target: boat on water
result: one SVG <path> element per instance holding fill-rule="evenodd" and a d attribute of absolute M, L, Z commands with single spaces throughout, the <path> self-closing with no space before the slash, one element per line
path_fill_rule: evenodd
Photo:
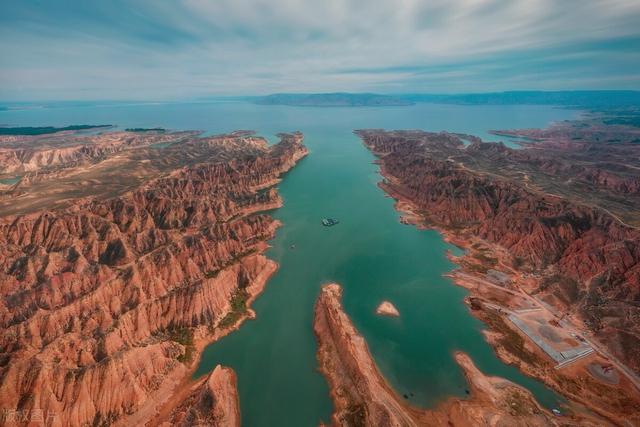
<path fill-rule="evenodd" d="M 339 223 L 340 222 L 336 219 L 332 218 L 323 218 L 322 221 L 322 225 L 327 227 L 332 226 L 333 226 Z"/>

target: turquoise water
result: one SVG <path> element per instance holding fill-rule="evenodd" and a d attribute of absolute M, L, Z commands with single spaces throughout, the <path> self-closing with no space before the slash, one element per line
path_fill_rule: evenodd
<path fill-rule="evenodd" d="M 22 176 L 15 176 L 13 177 L 0 179 L 0 183 L 2 184 L 9 185 L 13 185 L 20 181 L 21 177 Z"/>
<path fill-rule="evenodd" d="M 254 129 L 273 140 L 276 132 L 302 130 L 311 154 L 287 175 L 279 187 L 286 204 L 273 215 L 284 223 L 267 254 L 281 265 L 279 270 L 254 305 L 258 319 L 245 323 L 240 330 L 206 348 L 196 375 L 203 375 L 219 363 L 237 370 L 243 426 L 315 426 L 321 420 L 329 420 L 331 405 L 325 380 L 317 371 L 315 339 L 312 330 L 313 306 L 321 284 L 334 280 L 344 286 L 344 307 L 366 340 L 380 369 L 399 393 L 413 394 L 410 401 L 428 408 L 450 395 L 465 396 L 466 383 L 451 355 L 456 349 L 468 352 L 483 372 L 506 377 L 530 389 L 545 406 L 556 406 L 558 397 L 537 382 L 500 362 L 481 336 L 482 323 L 473 318 L 462 301 L 466 293 L 441 275 L 455 267 L 445 258 L 449 247 L 436 231 L 423 231 L 401 224 L 392 202 L 376 185 L 380 178 L 372 157 L 351 130 L 369 128 L 445 130 L 468 133 L 495 140 L 487 130 L 547 126 L 551 121 L 573 118 L 577 112 L 540 106 L 461 106 L 425 104 L 408 107 L 370 108 L 306 108 L 254 105 L 243 103 L 193 103 L 125 106 L 77 107 L 0 112 L 0 123 L 15 125 L 58 125 L 92 123 L 112 123 L 124 127 L 164 127 L 172 129 L 201 129 L 214 134 L 239 129 Z M 383 298 L 392 301 L 402 315 L 398 318 L 377 317 L 373 311 Z M 341 224 L 328 228 L 319 224 L 322 217 L 336 217 Z"/>

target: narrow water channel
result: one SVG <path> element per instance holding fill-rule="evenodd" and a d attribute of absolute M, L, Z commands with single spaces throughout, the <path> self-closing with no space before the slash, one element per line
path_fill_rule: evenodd
<path fill-rule="evenodd" d="M 466 291 L 453 285 L 443 274 L 455 267 L 446 258 L 446 250 L 457 250 L 444 242 L 438 233 L 400 224 L 392 201 L 376 186 L 380 178 L 373 157 L 349 130 L 335 131 L 324 129 L 318 133 L 307 131 L 305 141 L 312 152 L 286 178 L 279 188 L 286 204 L 274 215 L 284 223 L 267 254 L 280 263 L 280 269 L 254 307 L 258 318 L 205 351 L 197 375 L 202 375 L 219 363 L 233 367 L 238 373 L 243 426 L 313 426 L 321 420 L 328 421 L 331 409 L 326 382 L 317 372 L 316 345 L 312 331 L 313 306 L 321 284 L 332 281 L 343 284 L 345 309 L 366 339 L 381 370 L 398 392 L 412 394 L 411 401 L 417 406 L 431 407 L 448 396 L 465 396 L 466 381 L 451 355 L 456 350 L 467 351 L 483 371 L 511 379 L 527 387 L 547 406 L 556 406 L 556 396 L 541 385 L 500 362 L 481 336 L 482 324 L 471 316 L 463 302 Z M 402 314 L 397 320 L 375 316 L 375 308 L 384 298 L 392 301 Z M 340 225 L 327 228 L 320 224 L 323 216 L 340 219 Z"/>
<path fill-rule="evenodd" d="M 449 396 L 465 396 L 466 382 L 451 354 L 458 349 L 467 352 L 485 373 L 506 377 L 529 388 L 543 405 L 555 406 L 557 397 L 544 386 L 500 362 L 481 335 L 482 324 L 471 316 L 463 301 L 466 292 L 442 276 L 454 267 L 446 258 L 446 251 L 451 249 L 435 231 L 422 231 L 400 224 L 392 202 L 376 185 L 380 179 L 372 156 L 351 131 L 360 128 L 447 130 L 477 135 L 486 139 L 497 139 L 485 133 L 491 129 L 544 127 L 552 121 L 573 118 L 577 112 L 538 106 L 462 106 L 422 104 L 410 107 L 372 108 L 308 108 L 261 106 L 238 102 L 143 105 L 93 106 L 89 105 L 0 112 L 1 123 L 24 126 L 110 123 L 125 127 L 164 127 L 170 129 L 201 129 L 215 134 L 240 129 L 254 129 L 270 138 L 279 131 L 302 130 L 311 153 L 278 185 L 286 205 L 272 213 L 283 223 L 267 254 L 281 266 L 254 305 L 258 319 L 245 323 L 239 330 L 206 348 L 195 376 L 207 374 L 217 363 L 229 366 L 237 372 L 243 426 L 316 426 L 320 420 L 328 421 L 332 407 L 325 379 L 317 372 L 316 345 L 312 330 L 313 307 L 321 285 L 332 280 L 344 286 L 344 307 L 366 340 L 380 369 L 399 393 L 412 393 L 411 402 L 417 406 L 431 407 Z M 402 315 L 398 318 L 377 317 L 373 311 L 383 298 L 392 301 Z M 341 223 L 333 227 L 322 227 L 320 219 L 335 216 Z"/>

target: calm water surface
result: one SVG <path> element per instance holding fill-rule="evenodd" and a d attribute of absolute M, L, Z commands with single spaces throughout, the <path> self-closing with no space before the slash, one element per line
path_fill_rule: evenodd
<path fill-rule="evenodd" d="M 240 102 L 212 103 L 70 106 L 32 110 L 0 111 L 0 124 L 26 126 L 112 123 L 122 127 L 165 127 L 171 129 L 201 129 L 214 134 L 240 129 L 253 129 L 274 141 L 276 132 L 301 130 L 311 154 L 289 173 L 279 187 L 286 204 L 273 215 L 283 223 L 267 255 L 280 263 L 280 268 L 254 306 L 258 319 L 245 323 L 240 330 L 206 348 L 195 376 L 204 375 L 219 363 L 234 368 L 238 376 L 243 426 L 316 426 L 320 420 L 328 421 L 332 407 L 326 382 L 317 371 L 316 345 L 312 330 L 313 307 L 321 284 L 335 280 L 343 285 L 345 309 L 365 337 L 379 367 L 399 393 L 413 393 L 412 404 L 430 408 L 450 395 L 465 396 L 466 382 L 451 353 L 465 350 L 485 373 L 506 377 L 530 389 L 545 406 L 556 406 L 559 398 L 539 383 L 500 362 L 481 336 L 483 324 L 472 317 L 463 303 L 466 292 L 441 275 L 455 267 L 446 258 L 446 250 L 455 250 L 434 231 L 423 231 L 401 224 L 391 201 L 376 185 L 380 178 L 372 156 L 351 132 L 359 128 L 447 130 L 472 134 L 491 140 L 499 139 L 486 133 L 491 129 L 542 127 L 553 121 L 574 118 L 578 112 L 537 106 L 464 106 L 421 104 L 410 107 L 344 108 L 316 108 L 254 105 Z M 392 301 L 402 315 L 398 318 L 377 317 L 373 311 L 383 298 Z M 327 229 L 319 223 L 322 217 L 337 217 L 341 224 Z"/>

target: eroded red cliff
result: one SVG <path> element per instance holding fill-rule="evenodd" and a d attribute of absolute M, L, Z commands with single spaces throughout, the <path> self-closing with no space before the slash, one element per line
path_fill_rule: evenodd
<path fill-rule="evenodd" d="M 149 419 L 185 377 L 201 345 L 232 326 L 243 316 L 247 301 L 253 299 L 277 266 L 261 254 L 279 223 L 261 212 L 282 205 L 273 184 L 306 153 L 301 134 L 281 135 L 283 141 L 271 147 L 254 139 L 231 135 L 186 142 L 211 146 L 207 162 L 183 166 L 114 198 L 74 200 L 67 208 L 0 218 L 0 324 L 4 330 L 0 335 L 0 407 L 26 411 L 40 410 L 56 415 L 46 422 L 50 425 L 97 425 Z"/>
<path fill-rule="evenodd" d="M 191 391 L 189 395 L 172 413 L 169 421 L 164 422 L 161 427 L 179 426 L 184 427 L 200 426 L 223 427 L 239 427 L 241 418 L 239 400 L 235 374 L 232 369 L 218 365 L 209 375 L 206 379 L 202 381 Z"/>
<path fill-rule="evenodd" d="M 496 244 L 510 254 L 513 268 L 530 273 L 539 278 L 536 288 L 531 290 L 560 310 L 577 314 L 611 351 L 640 373 L 640 310 L 640 231 L 623 223 L 599 203 L 597 193 L 593 193 L 592 206 L 581 202 L 590 194 L 587 189 L 572 199 L 571 194 L 580 192 L 583 184 L 564 181 L 564 177 L 556 177 L 530 163 L 532 159 L 547 159 L 547 154 L 536 155 L 537 150 L 512 150 L 501 145 L 475 142 L 466 148 L 455 134 L 412 131 L 387 132 L 375 131 L 359 131 L 364 142 L 379 158 L 385 181 L 380 185 L 394 197 L 410 201 L 427 224 L 443 228 L 459 237 L 472 236 Z M 564 196 L 553 195 L 545 189 L 553 186 Z M 556 162 L 570 163 L 556 152 Z M 618 145 L 611 150 L 622 149 Z"/>

